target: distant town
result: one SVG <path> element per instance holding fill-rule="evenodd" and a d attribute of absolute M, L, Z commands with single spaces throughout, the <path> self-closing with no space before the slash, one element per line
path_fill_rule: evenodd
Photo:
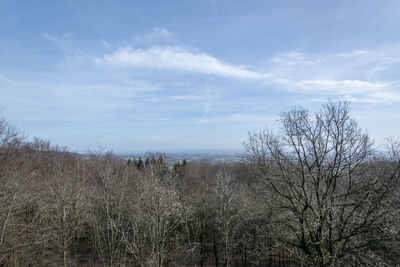
<path fill-rule="evenodd" d="M 223 151 L 203 150 L 199 151 L 193 150 L 194 151 L 176 152 L 169 152 L 165 153 L 159 152 L 144 152 L 117 154 L 117 156 L 121 158 L 126 160 L 133 159 L 137 159 L 141 158 L 144 159 L 150 156 L 157 156 L 161 155 L 164 157 L 165 161 L 168 166 L 173 166 L 176 162 L 185 160 L 188 162 L 206 162 L 212 164 L 222 164 L 229 163 L 242 162 L 246 160 L 246 156 L 244 151 L 235 150 L 229 151 Z"/>

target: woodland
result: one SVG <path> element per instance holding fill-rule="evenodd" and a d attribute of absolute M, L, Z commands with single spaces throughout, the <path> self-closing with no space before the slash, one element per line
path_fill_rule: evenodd
<path fill-rule="evenodd" d="M 300 106 L 282 112 L 279 119 L 281 128 L 275 132 L 267 130 L 251 133 L 244 142 L 246 160 L 237 163 L 215 164 L 204 162 L 178 162 L 173 166 L 168 166 L 162 154 L 149 155 L 145 161 L 124 160 L 108 152 L 75 153 L 39 138 L 27 139 L 3 117 L 0 122 L 0 266 L 393 266 L 400 265 L 400 190 L 400 141 L 395 138 L 388 138 L 385 146 L 376 147 L 369 135 L 360 128 L 351 116 L 349 103 L 329 101 L 314 113 Z"/>

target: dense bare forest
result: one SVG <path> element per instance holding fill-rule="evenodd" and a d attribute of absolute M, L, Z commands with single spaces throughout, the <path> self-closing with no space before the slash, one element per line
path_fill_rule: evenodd
<path fill-rule="evenodd" d="M 368 135 L 361 130 L 350 116 L 349 103 L 330 102 L 313 114 L 302 108 L 295 108 L 280 114 L 281 130 L 275 133 L 268 130 L 258 133 L 251 133 L 245 144 L 248 160 L 242 163 L 222 164 L 210 164 L 203 162 L 180 162 L 168 168 L 162 155 L 155 155 L 142 162 L 122 160 L 110 153 L 96 153 L 80 155 L 38 139 L 29 142 L 4 119 L 0 123 L 0 266 L 271 266 L 347 266 L 372 265 L 391 266 L 400 264 L 399 235 L 400 204 L 399 177 L 400 142 L 389 138 L 385 149 L 375 149 Z"/>

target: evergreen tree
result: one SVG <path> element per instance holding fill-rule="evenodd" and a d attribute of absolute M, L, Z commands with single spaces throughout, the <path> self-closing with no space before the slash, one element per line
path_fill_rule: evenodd
<path fill-rule="evenodd" d="M 139 169 L 143 169 L 144 168 L 144 164 L 142 159 L 141 158 L 140 156 L 137 162 L 137 168 Z"/>
<path fill-rule="evenodd" d="M 135 157 L 134 159 L 133 157 L 132 161 L 132 165 L 136 167 L 138 167 L 138 162 Z"/>

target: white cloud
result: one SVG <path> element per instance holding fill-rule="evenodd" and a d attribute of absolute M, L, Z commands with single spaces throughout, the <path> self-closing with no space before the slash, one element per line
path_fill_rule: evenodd
<path fill-rule="evenodd" d="M 271 58 L 271 61 L 278 64 L 290 66 L 303 65 L 307 66 L 308 65 L 314 65 L 323 61 L 323 59 L 319 57 L 314 57 L 310 55 L 294 51 L 286 53 L 279 53 L 275 56 Z"/>
<path fill-rule="evenodd" d="M 42 33 L 41 35 L 46 39 L 52 42 L 57 43 L 59 42 L 59 39 L 53 36 L 46 33 Z"/>
<path fill-rule="evenodd" d="M 267 122 L 272 123 L 276 122 L 276 116 L 270 116 L 254 114 L 249 114 L 237 113 L 239 114 L 234 114 L 227 116 L 218 116 L 210 118 L 202 117 L 200 123 L 219 124 L 236 122 L 240 124 L 236 125 L 239 126 L 243 123 L 254 123 L 252 122 L 261 123 L 265 123 Z M 248 127 L 247 125 L 243 127 Z"/>
<path fill-rule="evenodd" d="M 399 81 L 395 80 L 397 70 L 399 66 L 400 60 L 399 45 L 392 45 L 368 50 L 358 50 L 329 54 L 307 54 L 296 52 L 280 53 L 273 57 L 269 66 L 271 77 L 270 83 L 278 85 L 279 88 L 294 92 L 312 95 L 313 98 L 324 97 L 341 97 L 353 102 L 380 103 L 394 103 L 400 101 L 399 97 L 400 93 L 398 89 Z"/>
<path fill-rule="evenodd" d="M 199 118 L 199 123 L 204 123 L 207 116 L 209 112 L 210 108 L 212 104 L 212 101 L 210 100 L 208 101 L 204 104 L 204 106 L 203 113 L 200 119 Z"/>
<path fill-rule="evenodd" d="M 302 80 L 294 84 L 297 88 L 302 90 L 306 92 L 323 92 L 337 94 L 363 93 L 369 93 L 377 91 L 375 90 L 380 90 L 386 86 L 386 84 L 379 82 L 372 82 L 357 80 L 321 80 L 317 79 L 315 80 Z"/>
<path fill-rule="evenodd" d="M 156 37 L 165 38 L 169 38 L 173 36 L 173 33 L 169 31 L 165 28 L 162 28 L 156 27 L 154 28 L 153 29 L 152 36 Z"/>
<path fill-rule="evenodd" d="M 60 38 L 56 37 L 52 35 L 45 33 L 40 34 L 43 35 L 41 36 L 48 40 L 56 43 L 60 42 L 60 39 L 68 39 L 72 37 L 72 33 L 66 32 L 65 33 L 61 35 L 64 37 Z"/>
<path fill-rule="evenodd" d="M 338 53 L 337 56 L 345 58 L 355 58 L 364 56 L 372 54 L 370 53 L 372 52 L 365 50 L 354 50 L 354 51 Z"/>
<path fill-rule="evenodd" d="M 240 79 L 264 84 L 273 88 L 297 93 L 313 95 L 314 99 L 320 97 L 341 97 L 352 101 L 374 103 L 392 103 L 400 101 L 398 89 L 399 82 L 393 79 L 393 72 L 390 79 L 385 79 L 385 70 L 395 71 L 397 65 L 400 61 L 400 54 L 397 50 L 398 46 L 373 50 L 359 50 L 330 54 L 308 54 L 297 52 L 280 53 L 270 58 L 264 72 L 252 70 L 242 65 L 236 65 L 222 61 L 210 54 L 192 51 L 181 47 L 173 46 L 154 46 L 146 49 L 136 49 L 129 47 L 120 48 L 95 60 L 98 65 L 111 66 L 122 68 L 138 68 L 171 70 L 213 75 L 236 79 Z M 175 100 L 203 100 L 204 96 L 190 95 L 176 95 L 169 98 Z M 201 122 L 208 115 L 209 104 L 205 106 Z M 158 29 L 160 35 L 168 33 Z"/>
<path fill-rule="evenodd" d="M 75 63 L 76 59 L 78 59 L 79 58 L 80 50 L 77 45 L 79 44 L 72 38 L 72 34 L 67 32 L 67 33 L 62 34 L 52 35 L 45 33 L 41 33 L 41 36 L 49 41 L 59 48 L 64 54 L 64 59 L 63 64 L 65 64 L 67 60 L 71 63 Z"/>
<path fill-rule="evenodd" d="M 110 43 L 103 39 L 101 39 L 101 42 L 102 46 L 107 48 L 111 46 Z"/>
<path fill-rule="evenodd" d="M 3 80 L 14 85 L 18 84 L 14 81 L 2 75 L 0 75 L 0 80 Z"/>
<path fill-rule="evenodd" d="M 208 96 L 202 95 L 176 95 L 168 97 L 173 100 L 204 100 L 209 98 Z"/>
<path fill-rule="evenodd" d="M 165 41 L 170 40 L 173 38 L 174 34 L 167 29 L 163 27 L 154 27 L 150 33 L 146 33 L 141 35 L 134 36 L 133 39 L 134 42 L 143 43 L 151 43 L 161 41 Z"/>
<path fill-rule="evenodd" d="M 341 96 L 345 100 L 353 102 L 376 103 L 386 103 L 388 104 L 400 101 L 400 93 L 392 89 L 388 83 L 382 82 L 373 82 L 357 80 L 344 80 L 322 79 L 313 79 L 296 81 L 285 79 L 278 79 L 273 82 L 281 85 L 289 91 L 300 93 L 313 95 L 315 100 L 315 96 L 328 97 L 337 97 Z"/>
<path fill-rule="evenodd" d="M 303 80 L 298 82 L 293 83 L 292 87 L 301 92 L 308 93 L 331 96 L 341 96 L 347 100 L 352 102 L 377 103 L 386 103 L 388 104 L 400 101 L 400 93 L 392 90 L 389 85 L 382 82 L 372 82 L 356 80 Z"/>
<path fill-rule="evenodd" d="M 210 74 L 234 78 L 256 80 L 265 78 L 266 75 L 250 70 L 243 66 L 233 65 L 225 63 L 210 55 L 205 53 L 194 53 L 180 47 L 153 47 L 146 49 L 133 49 L 129 47 L 117 49 L 114 53 L 105 55 L 103 58 L 94 60 L 98 64 L 105 64 L 120 67 L 148 68 L 153 69 L 166 69 L 183 71 L 206 74 Z"/>

